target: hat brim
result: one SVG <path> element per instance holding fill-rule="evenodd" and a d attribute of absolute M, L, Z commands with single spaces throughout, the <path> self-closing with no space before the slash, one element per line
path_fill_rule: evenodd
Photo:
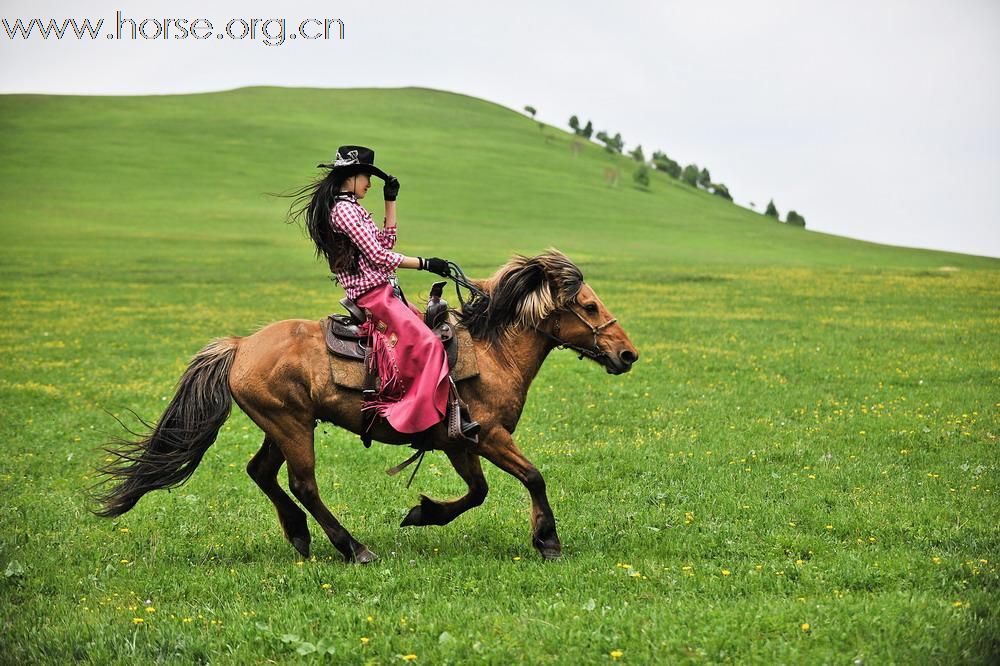
<path fill-rule="evenodd" d="M 373 165 L 361 163 L 354 164 L 336 166 L 332 164 L 319 164 L 316 168 L 326 168 L 330 169 L 332 173 L 341 174 L 346 176 L 353 175 L 357 173 L 366 173 L 370 175 L 374 175 L 386 181 L 390 178 L 384 171 Z"/>

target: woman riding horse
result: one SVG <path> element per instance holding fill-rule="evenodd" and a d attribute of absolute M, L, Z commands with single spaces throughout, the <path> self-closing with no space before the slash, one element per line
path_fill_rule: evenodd
<path fill-rule="evenodd" d="M 366 327 L 371 337 L 372 355 L 380 375 L 381 385 L 377 395 L 364 409 L 373 409 L 399 432 L 413 434 L 425 431 L 445 419 L 450 390 L 458 393 L 450 378 L 447 358 L 441 342 L 423 322 L 420 312 L 406 302 L 396 281 L 395 268 L 427 270 L 445 276 L 449 275 L 447 262 L 439 258 L 408 257 L 393 251 L 397 237 L 396 201 L 400 185 L 398 180 L 374 165 L 374 151 L 362 146 L 340 146 L 333 163 L 317 165 L 330 170 L 324 176 L 298 192 L 300 207 L 292 213 L 292 219 L 306 216 L 306 227 L 316 247 L 317 256 L 325 258 L 338 283 L 345 288 L 347 296 L 370 313 Z M 385 217 L 382 230 L 377 229 L 371 215 L 359 203 L 369 190 L 371 174 L 384 180 Z M 462 415 L 461 436 L 474 443 L 480 426 Z"/>
<path fill-rule="evenodd" d="M 114 485 L 101 496 L 98 514 L 110 518 L 127 512 L 149 491 L 178 486 L 190 477 L 228 418 L 233 400 L 264 432 L 263 444 L 247 465 L 247 472 L 274 505 L 285 536 L 302 556 L 309 556 L 311 539 L 304 510 L 277 484 L 278 470 L 287 462 L 290 493 L 308 510 L 346 561 L 371 562 L 376 556 L 343 527 L 321 499 L 315 473 L 314 431 L 318 421 L 328 421 L 360 435 L 366 428 L 359 406 L 361 393 L 336 385 L 320 322 L 307 319 L 275 322 L 246 337 L 228 337 L 215 340 L 196 355 L 179 382 L 176 393 L 152 431 L 133 444 L 109 450 L 117 459 L 102 469 Z M 634 346 L 571 261 L 555 250 L 530 258 L 516 255 L 488 279 L 473 282 L 490 296 L 490 308 L 462 316 L 472 338 L 479 375 L 463 381 L 463 394 L 482 425 L 477 444 L 450 440 L 442 423 L 431 428 L 421 446 L 442 450 L 469 488 L 464 496 L 446 502 L 424 497 L 405 517 L 401 525 L 443 525 L 484 501 L 488 487 L 479 462 L 482 456 L 521 481 L 531 496 L 532 543 L 545 559 L 557 558 L 562 552 L 543 477 L 512 440 L 532 381 L 551 350 L 564 346 L 596 362 L 612 374 L 626 373 L 639 356 Z M 392 444 L 409 444 L 413 438 L 380 420 L 369 434 L 376 440 Z"/>

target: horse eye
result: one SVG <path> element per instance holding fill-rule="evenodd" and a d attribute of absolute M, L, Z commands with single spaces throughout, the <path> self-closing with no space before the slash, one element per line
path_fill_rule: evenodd
<path fill-rule="evenodd" d="M 598 308 L 595 304 L 592 303 L 585 305 L 585 310 L 590 313 L 596 313 L 598 312 Z"/>

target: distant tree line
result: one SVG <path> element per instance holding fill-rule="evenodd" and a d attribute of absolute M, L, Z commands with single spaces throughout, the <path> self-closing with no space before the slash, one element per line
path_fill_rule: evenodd
<path fill-rule="evenodd" d="M 661 150 L 654 151 L 650 160 L 646 159 L 641 143 L 627 153 L 638 165 L 633 174 L 633 180 L 645 189 L 650 183 L 650 167 L 694 188 L 704 190 L 731 202 L 733 198 L 727 186 L 720 182 L 713 182 L 709 169 L 693 163 L 683 167 Z M 569 127 L 573 130 L 574 134 L 587 140 L 595 139 L 603 144 L 606 151 L 612 154 L 623 154 L 625 143 L 620 133 L 615 133 L 613 137 L 608 131 L 602 130 L 595 132 L 592 121 L 588 119 L 583 126 L 577 115 L 572 115 L 569 120 Z M 794 210 L 789 210 L 784 223 L 805 228 L 805 218 Z M 768 205 L 765 215 L 770 216 L 780 221 L 780 216 L 772 199 Z M 534 118 L 537 110 L 531 106 L 526 106 L 524 110 Z"/>
<path fill-rule="evenodd" d="M 694 163 L 682 168 L 679 163 L 669 157 L 663 152 L 658 150 L 653 152 L 651 160 L 647 161 L 641 143 L 627 154 L 634 160 L 639 163 L 632 179 L 643 187 L 648 187 L 650 180 L 650 167 L 658 171 L 662 171 L 675 180 L 679 180 L 695 188 L 703 189 L 732 202 L 732 197 L 727 187 L 721 183 L 713 183 L 708 168 L 699 169 Z M 614 154 L 622 154 L 625 146 L 624 141 L 620 133 L 611 134 L 604 130 L 594 133 L 593 125 L 590 119 L 582 126 L 579 117 L 574 115 L 569 118 L 569 126 L 576 135 L 588 140 L 592 137 L 603 144 L 607 152 Z"/>

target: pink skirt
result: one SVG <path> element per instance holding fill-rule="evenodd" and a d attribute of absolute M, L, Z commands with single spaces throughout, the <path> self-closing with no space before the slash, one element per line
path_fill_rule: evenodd
<path fill-rule="evenodd" d="M 377 364 L 381 385 L 376 398 L 366 403 L 362 409 L 374 409 L 397 431 L 403 433 L 416 433 L 427 429 L 442 421 L 446 414 L 450 383 L 448 377 L 449 371 L 445 351 L 440 341 L 425 324 L 418 310 L 405 304 L 394 295 L 392 285 L 388 283 L 366 292 L 355 301 L 372 314 L 367 324 L 372 332 L 372 360 Z"/>

